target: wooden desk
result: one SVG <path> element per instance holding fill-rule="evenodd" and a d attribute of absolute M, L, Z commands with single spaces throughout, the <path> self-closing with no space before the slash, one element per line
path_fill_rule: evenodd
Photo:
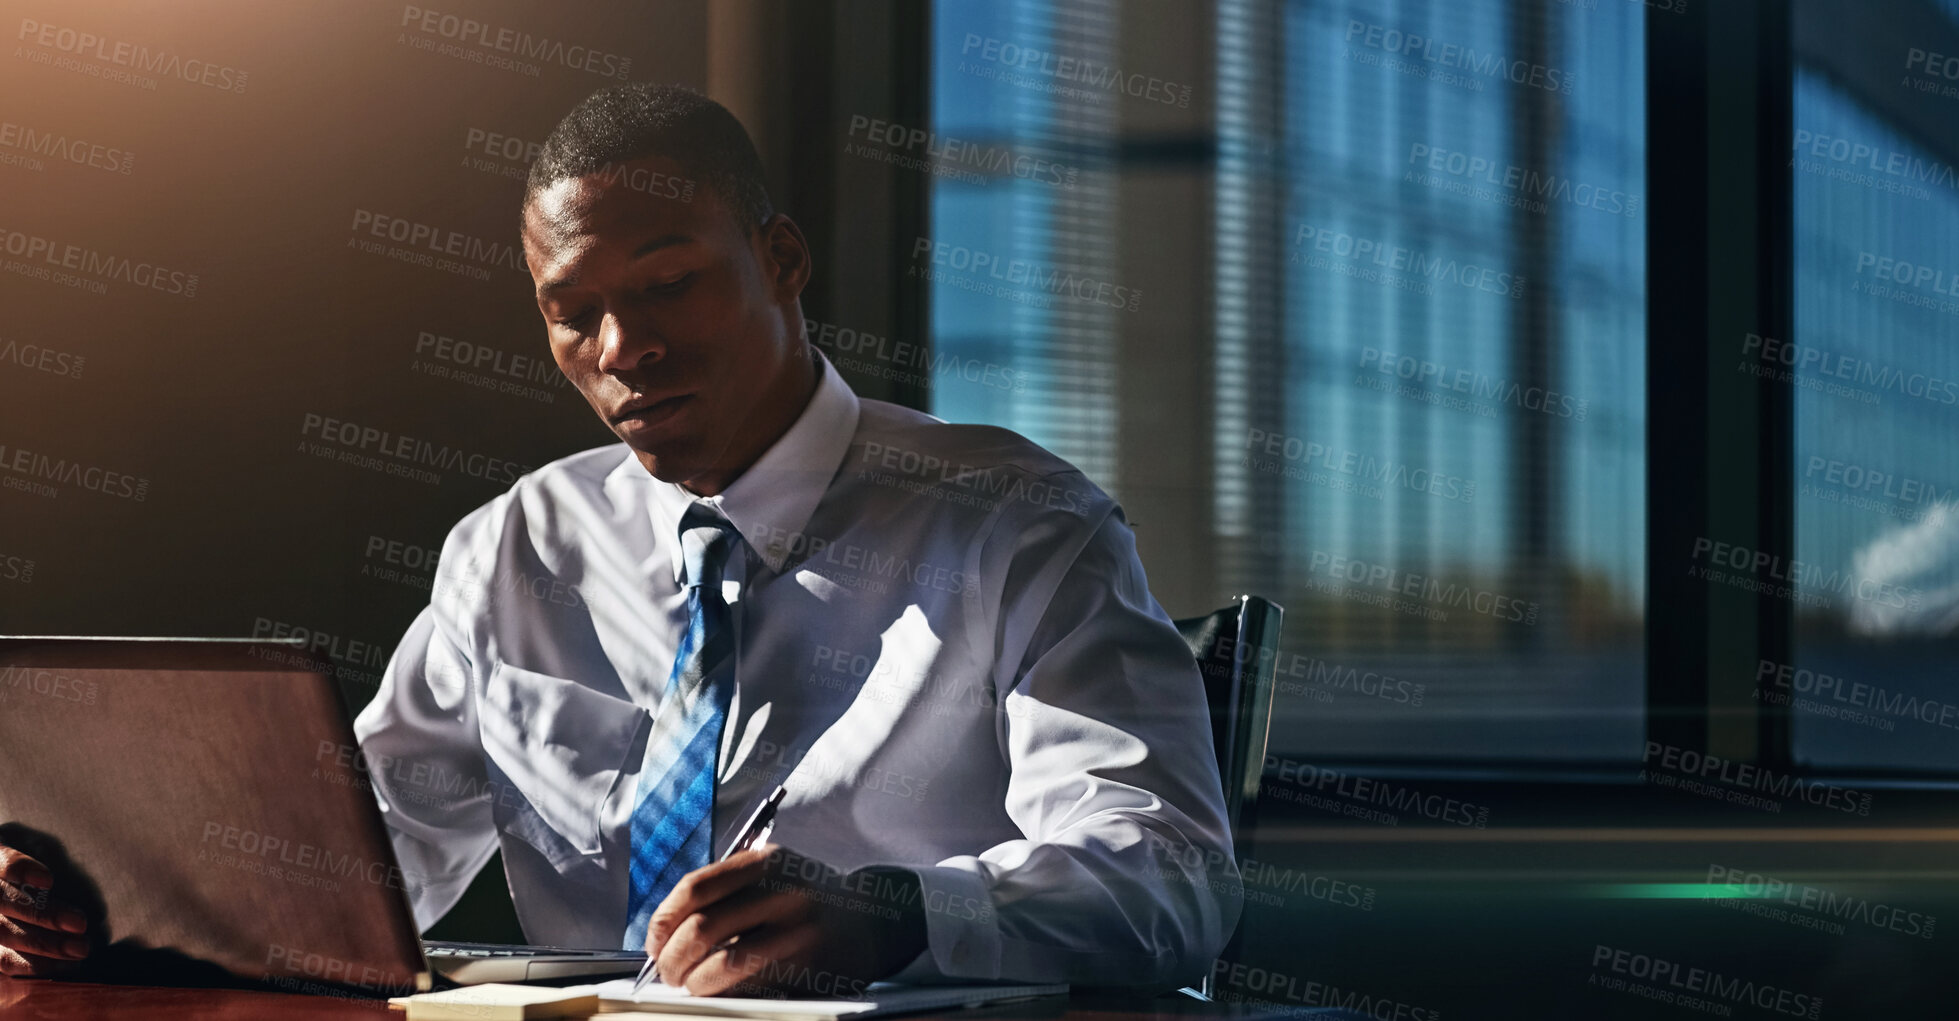
<path fill-rule="evenodd" d="M 288 1018 L 315 1021 L 359 1019 L 400 1021 L 405 1015 L 389 1008 L 384 1000 L 363 1000 L 222 989 L 191 989 L 97 984 L 36 979 L 0 979 L 0 1019 L 83 1019 L 109 1021 L 143 1018 L 170 1021 L 195 1018 L 216 1021 L 242 1021 L 265 1018 Z"/>
<path fill-rule="evenodd" d="M 262 1019 L 301 1019 L 305 1021 L 400 1021 L 405 1014 L 389 1008 L 384 1001 L 218 989 L 185 989 L 0 978 L 0 1019 L 48 1019 L 100 1021 L 258 1021 Z M 954 1012 L 959 1021 L 1206 1021 L 1256 1021 L 1284 1017 L 1296 1018 L 1302 1011 L 1178 999 L 1103 995 L 1087 995 Z M 953 1015 L 913 1015 L 919 1020 Z"/>

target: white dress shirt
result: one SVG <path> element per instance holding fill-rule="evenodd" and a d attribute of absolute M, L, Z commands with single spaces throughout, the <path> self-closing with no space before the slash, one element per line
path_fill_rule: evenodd
<path fill-rule="evenodd" d="M 687 620 L 677 522 L 692 501 L 716 507 L 746 540 L 724 583 L 736 626 L 736 688 L 718 757 L 713 852 L 718 859 L 751 809 L 780 782 L 788 788 L 771 841 L 849 872 L 868 865 L 900 865 L 921 878 L 929 948 L 897 977 L 1170 984 L 1202 975 L 1235 926 L 1241 906 L 1200 676 L 1189 649 L 1151 594 L 1120 508 L 1073 467 L 1007 429 L 953 424 L 885 402 L 861 401 L 821 358 L 818 390 L 793 427 L 718 497 L 700 498 L 651 476 L 623 443 L 586 451 L 541 467 L 462 520 L 446 538 L 431 603 L 410 626 L 356 725 L 421 927 L 442 917 L 498 846 L 527 939 L 556 946 L 618 947 L 626 924 L 630 818 L 644 746 Z"/>

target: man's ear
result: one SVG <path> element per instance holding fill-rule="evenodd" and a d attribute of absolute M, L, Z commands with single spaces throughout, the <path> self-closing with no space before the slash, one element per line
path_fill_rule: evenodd
<path fill-rule="evenodd" d="M 807 242 L 798 225 L 786 214 L 776 213 L 758 227 L 758 242 L 777 300 L 792 301 L 798 298 L 808 282 L 812 271 L 811 257 Z"/>

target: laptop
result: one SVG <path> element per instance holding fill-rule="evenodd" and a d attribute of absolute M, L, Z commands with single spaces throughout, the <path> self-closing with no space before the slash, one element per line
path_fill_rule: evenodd
<path fill-rule="evenodd" d="M 261 982 L 286 990 L 387 996 L 448 985 L 636 975 L 646 955 L 629 951 L 421 941 L 382 815 L 355 757 L 330 753 L 356 743 L 330 664 L 294 644 L 254 639 L 0 637 L 0 842 L 36 857 L 56 873 L 55 891 L 85 911 L 96 950 L 82 966 L 85 979 L 188 985 Z"/>

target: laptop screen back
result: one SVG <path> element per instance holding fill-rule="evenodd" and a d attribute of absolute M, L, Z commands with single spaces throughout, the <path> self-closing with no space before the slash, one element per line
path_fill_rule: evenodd
<path fill-rule="evenodd" d="M 397 866 L 328 666 L 299 650 L 273 644 L 230 641 L 0 638 L 0 842 L 36 857 L 56 873 L 55 892 L 89 915 L 89 978 L 196 985 L 231 975 L 301 992 L 348 988 L 383 996 L 428 988 L 427 971 Z"/>

